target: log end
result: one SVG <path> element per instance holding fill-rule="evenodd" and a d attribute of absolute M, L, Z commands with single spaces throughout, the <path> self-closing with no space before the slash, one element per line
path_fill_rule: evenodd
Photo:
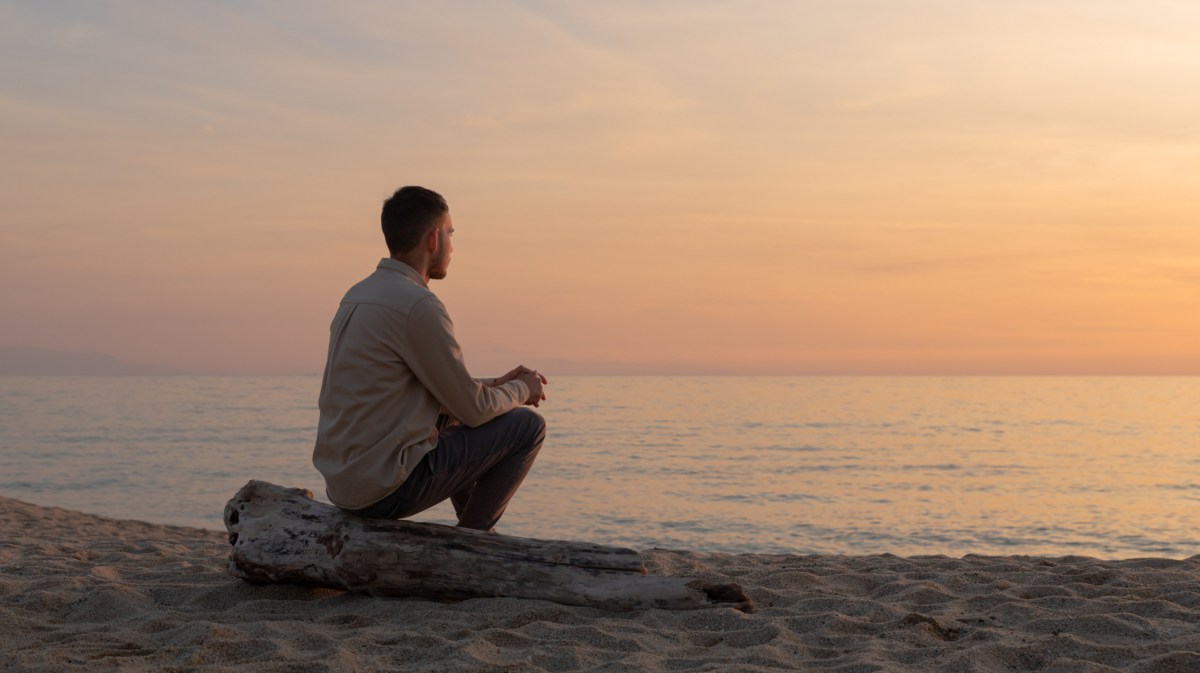
<path fill-rule="evenodd" d="M 247 501 L 268 499 L 284 501 L 296 496 L 313 500 L 313 492 L 307 489 L 283 487 L 264 481 L 251 479 L 234 496 L 233 501 Z"/>
<path fill-rule="evenodd" d="M 301 488 L 285 488 L 262 480 L 250 480 L 227 503 L 224 509 L 224 522 L 230 534 L 230 545 L 234 544 L 237 538 L 242 517 L 248 503 L 261 502 L 276 503 L 299 499 L 299 501 L 313 501 L 313 494 L 310 490 Z"/>

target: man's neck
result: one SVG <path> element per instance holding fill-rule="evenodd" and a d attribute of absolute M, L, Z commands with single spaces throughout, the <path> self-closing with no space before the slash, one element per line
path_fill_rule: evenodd
<path fill-rule="evenodd" d="M 405 264 L 415 270 L 421 277 L 427 287 L 430 280 L 428 270 L 429 266 L 428 259 L 424 259 L 421 255 L 392 254 L 390 258 L 394 260 Z"/>

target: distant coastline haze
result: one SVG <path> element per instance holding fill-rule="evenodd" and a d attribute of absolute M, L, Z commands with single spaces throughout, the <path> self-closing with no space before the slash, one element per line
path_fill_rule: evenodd
<path fill-rule="evenodd" d="M 0 347 L 0 375 L 60 375 L 81 376 L 104 375 L 145 375 L 186 374 L 193 373 L 182 369 L 149 364 L 128 362 L 102 353 L 79 351 L 61 351 L 30 347 Z"/>

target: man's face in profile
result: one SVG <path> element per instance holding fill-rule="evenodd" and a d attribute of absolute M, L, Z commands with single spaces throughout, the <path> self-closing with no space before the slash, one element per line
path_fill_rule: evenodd
<path fill-rule="evenodd" d="M 435 226 L 435 231 L 438 238 L 438 250 L 430 263 L 428 274 L 430 279 L 442 279 L 446 277 L 453 250 L 452 239 L 454 228 L 452 220 L 448 212 L 442 215 Z"/>

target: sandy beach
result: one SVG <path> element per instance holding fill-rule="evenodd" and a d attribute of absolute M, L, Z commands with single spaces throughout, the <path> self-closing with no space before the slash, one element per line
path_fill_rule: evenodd
<path fill-rule="evenodd" d="M 658 610 L 618 613 L 510 598 L 444 603 L 421 599 L 381 599 L 299 587 L 250 585 L 225 574 L 228 545 L 220 532 L 109 519 L 0 497 L 0 612 L 4 634 L 0 648 L 2 671 L 613 671 L 919 671 L 1200 672 L 1200 558 L 1103 561 L 1091 558 L 834 556 L 730 555 L 658 550 L 642 552 L 651 574 L 700 577 L 741 583 L 759 607 L 751 615 L 728 608 L 678 612 Z"/>

